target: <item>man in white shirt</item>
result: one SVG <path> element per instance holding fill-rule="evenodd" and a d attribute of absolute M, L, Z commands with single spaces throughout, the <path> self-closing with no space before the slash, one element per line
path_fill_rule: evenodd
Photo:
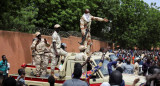
<path fill-rule="evenodd" d="M 134 74 L 138 75 L 139 71 L 139 66 L 140 58 L 136 57 L 138 58 L 135 59 L 136 61 L 134 65 Z"/>
<path fill-rule="evenodd" d="M 60 30 L 60 27 L 62 27 L 58 24 L 57 23 L 54 27 L 54 31 L 55 30 L 52 35 L 52 42 L 53 42 L 51 46 L 50 45 L 50 49 L 53 54 L 51 64 L 51 76 L 52 74 L 55 78 L 54 73 L 55 66 L 57 66 L 57 62 L 59 57 L 62 56 L 66 57 L 67 56 L 67 52 L 62 49 L 61 46 L 61 42 L 60 35 L 58 34 Z"/>
<path fill-rule="evenodd" d="M 8 77 L 9 72 L 10 68 L 10 64 L 7 59 L 7 63 L 8 69 L 6 73 L 7 73 L 6 76 Z"/>

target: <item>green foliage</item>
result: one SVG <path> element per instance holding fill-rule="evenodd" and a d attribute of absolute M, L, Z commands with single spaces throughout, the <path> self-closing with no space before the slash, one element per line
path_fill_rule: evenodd
<path fill-rule="evenodd" d="M 113 42 L 123 48 L 132 48 L 135 46 L 139 47 L 141 49 L 149 49 L 153 46 L 155 47 L 160 46 L 160 42 L 159 44 L 160 38 L 160 20 L 159 22 L 160 16 L 160 11 L 159 9 L 160 7 L 156 6 L 156 3 L 151 3 L 151 5 L 149 5 L 142 0 L 0 0 L 0 29 L 5 30 L 21 31 L 24 32 L 32 33 L 34 32 L 36 27 L 41 27 L 50 28 L 52 29 L 54 25 L 58 23 L 62 26 L 64 31 L 80 31 L 80 19 L 84 12 L 86 8 L 90 9 L 92 15 L 98 17 L 107 18 L 113 21 L 109 23 L 93 21 L 92 24 L 91 28 L 92 28 L 91 34 L 105 40 Z M 109 28 L 111 28 L 110 32 Z"/>

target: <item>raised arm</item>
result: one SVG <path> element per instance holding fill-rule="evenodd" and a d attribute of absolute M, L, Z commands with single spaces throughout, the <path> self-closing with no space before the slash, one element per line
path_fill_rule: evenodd
<path fill-rule="evenodd" d="M 92 20 L 101 21 L 108 22 L 108 19 L 97 17 L 92 16 L 91 18 Z"/>
<path fill-rule="evenodd" d="M 82 65 L 82 67 L 88 63 L 86 62 L 89 62 L 92 54 L 91 54 Z"/>

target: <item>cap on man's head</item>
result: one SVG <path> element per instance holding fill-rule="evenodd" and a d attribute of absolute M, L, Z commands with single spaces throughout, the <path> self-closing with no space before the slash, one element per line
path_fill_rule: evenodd
<path fill-rule="evenodd" d="M 62 27 L 58 24 L 55 24 L 54 27 L 56 29 L 60 27 Z"/>
<path fill-rule="evenodd" d="M 40 35 L 42 33 L 39 32 L 34 33 L 36 34 L 36 36 Z"/>
<path fill-rule="evenodd" d="M 79 50 L 85 50 L 87 48 L 83 45 L 81 45 L 80 47 L 79 45 Z"/>
<path fill-rule="evenodd" d="M 21 67 L 25 68 L 27 66 L 24 62 L 21 66 Z"/>

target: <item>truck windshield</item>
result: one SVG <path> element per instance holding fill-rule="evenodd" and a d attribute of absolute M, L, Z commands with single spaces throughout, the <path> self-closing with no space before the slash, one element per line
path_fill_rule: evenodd
<path fill-rule="evenodd" d="M 108 75 L 108 69 L 107 64 L 110 62 L 108 60 L 104 60 L 103 64 L 100 70 L 104 76 Z M 98 64 L 100 60 L 101 59 L 96 59 L 95 61 L 97 65 L 98 65 Z"/>
<path fill-rule="evenodd" d="M 115 56 L 115 54 L 113 54 L 109 55 L 109 56 L 111 60 L 111 61 L 115 61 L 118 57 Z"/>

